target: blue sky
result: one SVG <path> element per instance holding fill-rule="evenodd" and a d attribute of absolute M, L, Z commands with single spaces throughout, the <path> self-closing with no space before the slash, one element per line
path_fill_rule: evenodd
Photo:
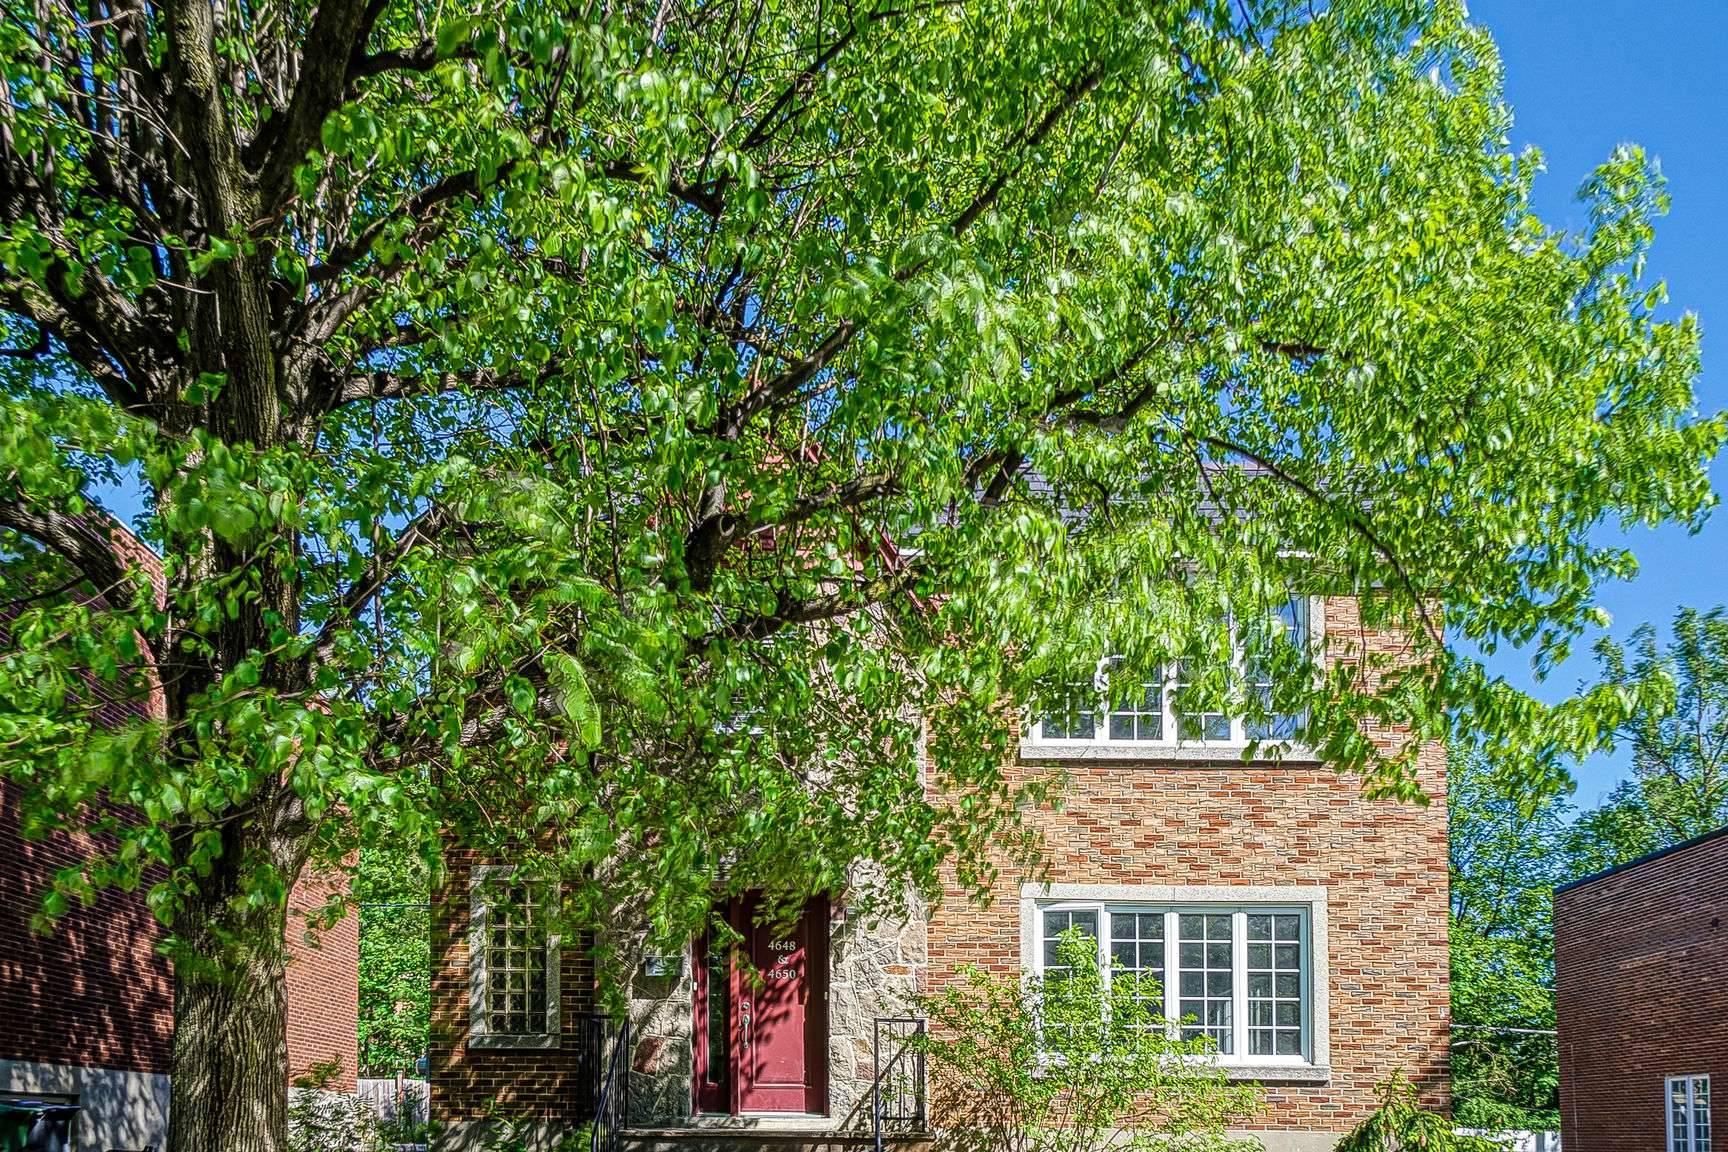
<path fill-rule="evenodd" d="M 1503 57 L 1506 91 L 1515 114 L 1514 145 L 1536 144 L 1545 154 L 1547 173 L 1537 184 L 1537 211 L 1552 225 L 1579 228 L 1585 216 L 1573 193 L 1586 176 L 1619 142 L 1636 142 L 1659 158 L 1674 203 L 1670 215 L 1661 222 L 1647 272 L 1669 284 L 1670 310 L 1698 313 L 1704 334 L 1700 403 L 1706 411 L 1728 407 L 1728 79 L 1728 0 L 1470 0 L 1471 18 L 1491 29 Z M 1644 621 L 1666 624 L 1681 605 L 1707 607 L 1728 599 L 1728 511 L 1726 507 L 1695 537 L 1677 529 L 1635 533 L 1629 540 L 1642 565 L 1637 580 L 1606 589 L 1601 601 L 1615 618 L 1611 633 L 1620 638 Z M 1502 652 L 1491 667 L 1550 700 L 1569 694 L 1594 669 L 1588 656 L 1578 656 L 1537 686 L 1523 655 Z M 1626 773 L 1623 753 L 1595 758 L 1578 769 L 1577 803 L 1591 805 Z M 1728 482 L 1728 462 L 1719 459 L 1712 474 L 1719 492 Z"/>

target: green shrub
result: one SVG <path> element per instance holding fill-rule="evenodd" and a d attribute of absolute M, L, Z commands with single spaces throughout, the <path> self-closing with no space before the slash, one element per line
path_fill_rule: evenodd
<path fill-rule="evenodd" d="M 1152 982 L 1118 971 L 1106 982 L 1091 938 L 1071 932 L 1060 943 L 1059 957 L 1067 970 L 1025 980 L 992 976 L 977 969 L 964 969 L 960 982 L 918 1001 L 931 1026 L 923 1043 L 929 1062 L 934 1139 L 939 1147 L 958 1152 L 1098 1152 L 1121 1149 L 1166 1152 L 1233 1152 L 1260 1147 L 1257 1141 L 1228 1136 L 1227 1127 L 1250 1120 L 1262 1107 L 1258 1086 L 1230 1083 L 1216 1062 L 1210 1040 L 1173 1037 L 1156 1002 L 1162 991 Z"/>
<path fill-rule="evenodd" d="M 1450 1118 L 1422 1107 L 1416 1088 L 1401 1073 L 1378 1085 L 1381 1104 L 1371 1115 L 1338 1142 L 1334 1152 L 1498 1152 L 1504 1152 L 1500 1145 L 1485 1138 L 1459 1134 Z"/>

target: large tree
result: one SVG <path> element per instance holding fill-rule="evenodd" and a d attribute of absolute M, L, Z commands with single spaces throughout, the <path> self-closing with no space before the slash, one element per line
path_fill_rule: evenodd
<path fill-rule="evenodd" d="M 1441 623 L 1478 642 L 1531 641 L 1558 651 L 1591 623 L 1594 588 L 1632 563 L 1590 537 L 1602 519 L 1697 522 L 1721 425 L 1694 413 L 1695 324 L 1655 319 L 1660 293 L 1639 282 L 1662 187 L 1637 150 L 1617 152 L 1585 189 L 1592 224 L 1576 237 L 1548 231 L 1528 209 L 1539 157 L 1510 152 L 1494 47 L 1453 0 L 1207 0 L 1122 6 L 1089 0 L 463 0 L 435 7 L 375 0 L 5 0 L 0 118 L 1 542 L 11 644 L 0 660 L 0 771 L 25 793 L 31 826 L 106 826 L 118 845 L 48 899 L 147 877 L 176 960 L 172 1152 L 275 1150 L 283 1140 L 282 894 L 294 877 L 380 841 L 531 847 L 577 922 L 673 937 L 702 922 L 718 892 L 833 890 L 867 856 L 892 886 L 981 879 L 1014 821 L 1003 710 L 1091 676 L 1105 650 L 1130 683 L 1182 656 L 1197 700 L 1263 709 L 1230 660 L 1232 619 L 1315 748 L 1394 794 L 1415 795 L 1411 749 L 1456 725 L 1480 727 L 1540 781 L 1547 752 L 1592 737 L 1609 696 L 1547 713 L 1441 649 Z M 1270 621 L 1290 586 L 1369 595 L 1369 623 L 1406 630 L 1406 650 L 1364 649 L 1322 677 Z M 121 690 L 157 695 L 156 720 L 118 722 L 94 703 Z"/>

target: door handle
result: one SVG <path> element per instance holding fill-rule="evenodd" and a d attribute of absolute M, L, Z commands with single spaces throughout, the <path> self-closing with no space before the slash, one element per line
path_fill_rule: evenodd
<path fill-rule="evenodd" d="M 751 1045 L 751 1010 L 749 1001 L 742 1001 L 741 1006 L 741 1044 L 743 1050 L 748 1051 Z"/>

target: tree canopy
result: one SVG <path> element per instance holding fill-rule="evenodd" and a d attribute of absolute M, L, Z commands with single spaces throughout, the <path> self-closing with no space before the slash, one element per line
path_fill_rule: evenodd
<path fill-rule="evenodd" d="M 1641 702 L 1614 731 L 1614 741 L 1630 752 L 1631 778 L 1618 785 L 1603 804 L 1581 815 L 1569 837 L 1578 876 L 1616 865 L 1728 825 L 1728 613 L 1719 607 L 1704 611 L 1682 607 L 1673 620 L 1670 641 L 1663 643 L 1654 625 L 1639 626 L 1626 648 L 1605 640 L 1597 647 L 1602 685 Z"/>
<path fill-rule="evenodd" d="M 1306 742 L 1390 793 L 1415 797 L 1411 750 L 1456 728 L 1480 730 L 1531 785 L 1554 786 L 1556 757 L 1619 722 L 1613 691 L 1546 711 L 1442 647 L 1443 633 L 1560 653 L 1595 622 L 1594 589 L 1634 563 L 1590 534 L 1602 521 L 1697 523 L 1712 503 L 1705 472 L 1723 425 L 1695 411 L 1696 323 L 1661 320 L 1642 265 L 1665 194 L 1652 162 L 1623 148 L 1584 187 L 1591 224 L 1580 236 L 1545 228 L 1528 204 L 1540 157 L 1511 151 L 1494 45 L 1453 0 L 1249 0 L 1127 6 L 1084 0 L 490 2 L 425 7 L 382 0 L 6 0 L 0 135 L 0 546 L 11 643 L 0 659 L 0 767 L 38 825 L 104 826 L 119 840 L 51 901 L 146 875 L 178 955 L 174 1152 L 279 1144 L 280 954 L 283 890 L 309 864 L 336 868 L 365 843 L 524 845 L 562 877 L 570 917 L 676 936 L 707 916 L 717 889 L 831 890 L 866 856 L 895 884 L 934 888 L 944 865 L 977 882 L 1014 831 L 1015 795 L 1003 772 L 1011 709 L 1090 675 L 1107 650 L 1130 681 L 1183 657 L 1206 694 L 1254 709 L 1231 674 L 1231 630 L 1263 644 L 1282 708 L 1307 708 Z M 1269 622 L 1289 588 L 1364 595 L 1369 620 L 1405 630 L 1408 652 L 1356 654 L 1321 675 Z M 151 699 L 150 717 L 119 722 L 92 706 L 93 688 Z"/>

